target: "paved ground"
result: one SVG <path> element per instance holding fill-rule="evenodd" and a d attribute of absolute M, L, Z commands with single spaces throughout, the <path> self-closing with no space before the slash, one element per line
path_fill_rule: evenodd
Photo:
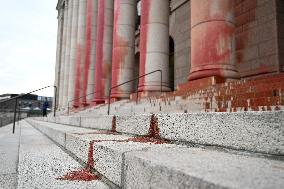
<path fill-rule="evenodd" d="M 83 169 L 80 164 L 73 159 L 45 136 L 24 121 L 22 121 L 17 127 L 15 135 L 12 135 L 12 125 L 0 128 L 0 185 L 2 189 L 19 188 L 19 189 L 28 188 L 28 189 L 35 188 L 43 189 L 46 188 L 87 188 L 108 189 L 109 187 L 102 182 L 97 180 L 91 181 L 79 181 L 59 180 L 58 178 L 62 177 L 72 171 L 75 171 Z"/>

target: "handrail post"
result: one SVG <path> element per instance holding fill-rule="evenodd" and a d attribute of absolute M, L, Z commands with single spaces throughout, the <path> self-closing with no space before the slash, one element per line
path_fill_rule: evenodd
<path fill-rule="evenodd" d="M 108 110 L 107 114 L 110 115 L 110 106 L 111 94 L 112 88 L 109 89 L 108 103 Z"/>
<path fill-rule="evenodd" d="M 54 94 L 55 92 L 54 97 L 54 117 L 56 117 L 56 111 L 57 97 L 57 86 L 53 86 L 54 88 Z"/>
<path fill-rule="evenodd" d="M 162 74 L 162 70 L 158 70 L 160 71 L 161 79 L 160 93 L 160 96 L 162 96 L 162 81 L 163 77 Z"/>
<path fill-rule="evenodd" d="M 69 115 L 70 107 L 69 102 L 68 100 L 67 107 L 67 115 Z"/>
<path fill-rule="evenodd" d="M 16 119 L 16 115 L 17 111 L 16 113 L 18 99 L 16 97 L 15 99 L 15 104 L 14 109 L 14 113 L 13 126 L 13 135 L 15 132 L 15 125 Z"/>
<path fill-rule="evenodd" d="M 138 104 L 139 90 L 139 78 L 137 84 L 136 97 L 136 104 Z"/>

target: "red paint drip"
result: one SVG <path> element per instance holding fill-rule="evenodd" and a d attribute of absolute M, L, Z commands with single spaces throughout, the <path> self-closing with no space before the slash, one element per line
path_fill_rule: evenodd
<path fill-rule="evenodd" d="M 116 131 L 116 116 L 114 116 L 112 120 L 112 128 L 111 132 L 115 133 Z"/>
<path fill-rule="evenodd" d="M 160 136 L 158 124 L 158 118 L 153 114 L 151 117 L 150 125 L 148 133 L 148 136 L 154 138 L 161 138 Z"/>

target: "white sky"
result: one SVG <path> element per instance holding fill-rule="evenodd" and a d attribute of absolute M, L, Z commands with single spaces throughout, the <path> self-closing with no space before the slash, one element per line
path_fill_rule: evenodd
<path fill-rule="evenodd" d="M 0 83 L 0 94 L 7 93 L 24 93 L 46 86 L 54 84 L 54 74 L 56 50 L 57 24 L 57 13 L 56 8 L 57 0 L 0 0 Z M 49 89 L 36 93 L 37 95 L 53 96 L 53 89 Z"/>

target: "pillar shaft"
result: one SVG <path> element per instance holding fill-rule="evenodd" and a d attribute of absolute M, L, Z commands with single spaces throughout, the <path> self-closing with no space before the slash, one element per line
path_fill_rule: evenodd
<path fill-rule="evenodd" d="M 69 77 L 68 82 L 69 80 L 68 95 L 68 101 L 70 101 L 74 100 L 75 77 L 76 63 L 77 42 L 78 24 L 78 11 L 79 1 L 77 0 L 73 0 L 72 20 L 71 38 L 70 61 L 69 73 Z"/>
<path fill-rule="evenodd" d="M 64 82 L 65 64 L 65 55 L 67 34 L 67 30 L 68 14 L 68 7 L 67 2 L 69 1 L 65 1 L 64 9 L 63 24 L 63 31 L 62 48 L 61 61 L 60 76 L 59 93 L 59 108 L 62 109 L 63 107 L 63 96 Z"/>
<path fill-rule="evenodd" d="M 97 20 L 96 55 L 95 78 L 95 89 L 94 102 L 98 104 L 104 102 L 107 95 L 108 95 L 108 91 L 110 87 L 111 71 L 112 56 L 113 30 L 113 8 L 114 4 L 113 0 L 98 0 L 98 11 Z"/>
<path fill-rule="evenodd" d="M 63 30 L 63 15 L 64 9 L 61 7 L 59 7 L 58 10 L 58 24 L 57 41 L 56 59 L 55 74 L 55 80 L 54 84 L 59 90 L 60 82 L 60 76 L 61 60 L 62 48 Z M 54 99 L 56 98 L 58 99 L 59 97 L 59 91 L 58 89 Z M 53 103 L 57 110 L 58 106 L 58 102 L 57 100 L 57 104 L 55 104 L 55 100 Z"/>
<path fill-rule="evenodd" d="M 66 42 L 64 66 L 65 68 L 64 67 L 65 72 L 64 73 L 63 90 L 63 107 L 66 108 L 67 108 L 68 98 L 68 94 L 69 78 L 70 60 L 71 39 L 72 19 L 73 4 L 73 0 L 69 0 L 68 5 L 68 11 L 67 16 L 68 16 L 66 36 Z"/>
<path fill-rule="evenodd" d="M 134 78 L 134 74 L 133 72 L 134 68 L 135 46 L 135 30 L 136 8 L 137 2 L 133 0 L 115 0 L 114 7 L 114 21 L 113 44 L 112 71 L 112 86 L 120 84 Z M 131 92 L 133 92 L 133 83 L 129 83 L 129 84 L 118 87 L 120 88 L 115 88 L 112 92 L 112 98 L 128 98 Z"/>
<path fill-rule="evenodd" d="M 213 76 L 217 76 L 225 78 L 239 78 L 235 64 L 236 59 L 235 38 L 234 30 L 235 32 L 234 1 L 222 0 L 206 1 L 208 0 L 192 0 L 191 3 L 191 71 L 189 76 L 189 80 L 193 80 Z"/>
<path fill-rule="evenodd" d="M 79 106 L 83 103 L 87 103 L 86 102 L 82 102 L 82 97 L 84 93 L 82 92 L 86 89 L 83 89 L 83 72 L 85 64 L 85 58 L 86 38 L 86 22 L 87 10 L 86 8 L 87 4 L 87 0 L 80 0 L 79 4 L 78 15 L 78 25 L 77 42 L 76 61 L 76 69 L 75 74 L 76 72 L 75 79 L 75 85 L 74 98 L 79 100 L 74 100 L 75 106 Z"/>
<path fill-rule="evenodd" d="M 83 102 L 84 102 L 88 103 L 92 101 L 93 97 L 93 93 L 94 89 L 95 79 L 94 74 L 95 76 L 95 67 L 96 47 L 96 40 L 97 20 L 97 0 L 88 0 L 87 3 L 87 9 L 86 30 L 86 54 L 85 58 L 86 62 L 84 67 L 83 84 L 83 96 L 86 96 L 86 98 L 83 98 Z"/>
<path fill-rule="evenodd" d="M 140 49 L 140 76 L 156 70 L 162 70 L 163 76 L 163 91 L 170 91 L 169 84 L 169 0 L 142 0 L 141 3 L 142 12 L 141 17 Z M 159 72 L 145 77 L 139 80 L 139 91 L 160 91 L 160 83 L 161 81 Z"/>

